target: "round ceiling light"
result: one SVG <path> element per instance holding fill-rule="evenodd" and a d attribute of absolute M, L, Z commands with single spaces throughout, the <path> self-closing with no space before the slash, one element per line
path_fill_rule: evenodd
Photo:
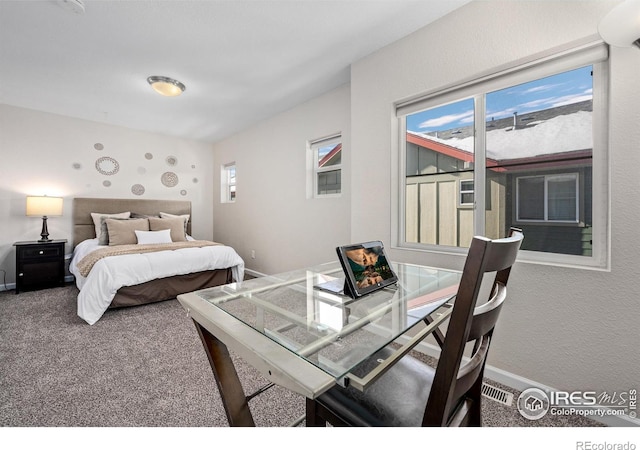
<path fill-rule="evenodd" d="M 178 81 L 171 78 L 160 76 L 151 76 L 147 78 L 147 81 L 155 91 L 164 96 L 169 96 L 171 97 L 180 95 L 186 88 L 184 84 Z"/>

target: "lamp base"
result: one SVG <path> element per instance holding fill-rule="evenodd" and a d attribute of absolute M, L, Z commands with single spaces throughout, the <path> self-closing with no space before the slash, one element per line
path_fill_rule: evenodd
<path fill-rule="evenodd" d="M 47 216 L 43 216 L 43 223 L 41 233 L 41 239 L 37 241 L 40 242 L 48 242 L 52 240 L 47 237 L 49 236 L 47 224 Z"/>

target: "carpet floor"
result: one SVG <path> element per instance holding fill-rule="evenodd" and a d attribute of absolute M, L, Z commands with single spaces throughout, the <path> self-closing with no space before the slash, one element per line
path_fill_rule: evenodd
<path fill-rule="evenodd" d="M 110 310 L 95 324 L 90 326 L 76 315 L 76 286 L 70 285 L 59 288 L 16 294 L 12 291 L 0 292 L 0 427 L 226 427 L 227 422 L 212 372 L 192 321 L 175 299 L 143 306 Z M 285 427 L 304 414 L 304 398 L 277 386 L 251 400 L 250 405 L 257 427 Z M 545 417 L 537 421 L 529 421 L 520 415 L 514 404 L 508 407 L 486 398 L 483 404 L 484 425 L 491 427 L 591 427 L 602 425 L 580 416 Z M 268 383 L 264 377 L 238 357 L 232 355 L 240 378 L 248 395 Z M 493 385 L 512 392 L 516 400 L 519 393 L 490 381 Z"/>

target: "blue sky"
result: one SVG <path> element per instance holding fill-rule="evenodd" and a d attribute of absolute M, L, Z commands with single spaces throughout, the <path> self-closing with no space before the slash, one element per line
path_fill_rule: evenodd
<path fill-rule="evenodd" d="M 591 66 L 589 66 L 501 90 L 487 94 L 486 98 L 487 110 L 486 116 L 487 120 L 511 117 L 515 111 L 520 115 L 530 112 L 578 102 L 592 98 L 592 87 Z M 469 125 L 473 123 L 473 99 L 467 99 L 462 101 L 407 116 L 407 130 L 421 132 L 427 132 L 450 129 Z"/>

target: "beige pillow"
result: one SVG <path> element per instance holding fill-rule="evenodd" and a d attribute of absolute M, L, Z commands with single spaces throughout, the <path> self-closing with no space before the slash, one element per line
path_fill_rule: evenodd
<path fill-rule="evenodd" d="M 175 242 L 186 241 L 186 235 L 184 229 L 184 219 L 180 217 L 168 218 L 160 218 L 148 217 L 150 231 L 157 231 L 162 230 L 169 229 L 172 241 Z"/>
<path fill-rule="evenodd" d="M 110 219 L 106 219 L 105 222 L 107 226 L 109 235 L 109 246 L 131 244 L 137 244 L 137 238 L 134 230 L 149 231 L 149 223 L 147 219 L 132 219 L 126 220 Z"/>
<path fill-rule="evenodd" d="M 101 220 L 103 217 L 108 218 L 117 218 L 126 219 L 130 217 L 131 213 L 129 212 L 125 212 L 121 213 L 90 213 L 94 223 L 95 231 L 95 236 L 100 239 L 102 222 Z"/>
<path fill-rule="evenodd" d="M 174 218 L 179 217 L 183 219 L 184 219 L 184 227 L 185 235 L 187 232 L 187 227 L 190 216 L 189 214 L 181 215 L 176 215 L 168 213 L 160 212 L 159 214 L 161 218 Z"/>

